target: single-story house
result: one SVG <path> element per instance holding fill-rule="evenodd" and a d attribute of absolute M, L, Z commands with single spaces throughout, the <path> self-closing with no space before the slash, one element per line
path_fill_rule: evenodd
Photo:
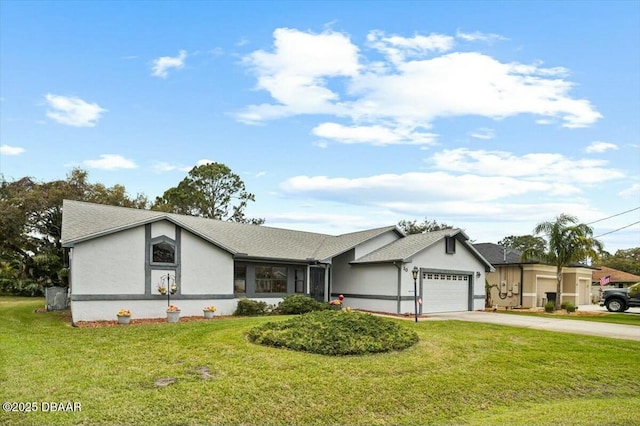
<path fill-rule="evenodd" d="M 600 266 L 599 269 L 592 272 L 592 298 L 595 302 L 600 300 L 604 289 L 613 287 L 620 288 L 628 287 L 640 281 L 640 276 L 632 274 L 627 272 L 604 266 Z"/>
<path fill-rule="evenodd" d="M 492 243 L 473 244 L 477 251 L 492 264 L 496 271 L 486 273 L 486 279 L 491 288 L 490 292 L 491 304 L 501 307 L 521 307 L 526 308 L 543 307 L 550 297 L 555 297 L 557 289 L 556 267 L 533 261 L 522 262 L 521 257 L 521 252 Z M 578 305 L 591 304 L 591 280 L 593 267 L 585 265 L 571 265 L 563 269 L 563 284 L 562 301 L 568 301 Z"/>
<path fill-rule="evenodd" d="M 394 225 L 336 236 L 215 220 L 183 215 L 65 200 L 63 205 L 62 244 L 69 252 L 71 310 L 74 321 L 112 320 L 120 309 L 130 309 L 134 318 L 164 317 L 168 298 L 158 290 L 176 288 L 170 302 L 179 306 L 183 315 L 202 315 L 202 308 L 213 303 L 218 309 L 217 314 L 227 315 L 234 311 L 238 300 L 245 297 L 276 304 L 287 294 L 305 294 L 323 302 L 344 294 L 346 305 L 354 308 L 401 314 L 414 312 L 414 292 L 413 267 L 418 267 L 417 287 L 421 313 L 483 309 L 485 273 L 493 270 L 490 264 L 473 246 L 464 231 L 453 229 L 417 235 L 406 235 Z"/>
<path fill-rule="evenodd" d="M 640 281 L 640 276 L 629 273 L 605 266 L 600 266 L 599 269 L 592 272 L 592 284 L 600 286 L 600 280 L 603 279 L 607 282 L 602 286 L 607 285 L 610 287 L 624 288 L 634 284 Z"/>

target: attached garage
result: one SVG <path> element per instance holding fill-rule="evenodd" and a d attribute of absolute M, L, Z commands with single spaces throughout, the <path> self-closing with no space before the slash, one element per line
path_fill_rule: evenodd
<path fill-rule="evenodd" d="M 415 300 L 413 270 L 417 271 L 416 279 L 417 295 L 423 301 L 418 307 L 418 314 L 467 311 L 483 309 L 485 296 L 485 273 L 493 270 L 492 265 L 478 253 L 470 243 L 467 235 L 459 229 L 448 229 L 422 234 L 415 234 L 406 236 L 358 258 L 336 257 L 332 265 L 331 296 L 344 295 L 346 304 L 357 309 L 366 309 L 387 312 L 395 312 L 401 314 L 415 314 Z"/>
<path fill-rule="evenodd" d="M 465 274 L 443 273 L 425 271 L 427 272 L 422 272 L 422 313 L 452 312 L 470 310 L 470 305 L 469 301 L 472 293 L 470 276 Z"/>

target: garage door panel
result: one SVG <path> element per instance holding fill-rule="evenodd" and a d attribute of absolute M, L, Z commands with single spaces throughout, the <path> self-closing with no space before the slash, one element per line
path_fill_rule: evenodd
<path fill-rule="evenodd" d="M 469 311 L 469 296 L 470 280 L 468 275 L 423 273 L 423 313 L 449 312 L 458 311 Z"/>

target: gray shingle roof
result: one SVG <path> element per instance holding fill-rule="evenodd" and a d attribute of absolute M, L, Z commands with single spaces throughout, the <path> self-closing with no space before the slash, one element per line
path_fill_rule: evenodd
<path fill-rule="evenodd" d="M 353 261 L 352 263 L 368 263 L 398 261 L 401 260 L 406 261 L 418 253 L 447 236 L 453 236 L 461 232 L 459 229 L 448 229 L 444 230 L 419 234 L 413 234 L 407 236 L 370 253 L 360 258 Z"/>
<path fill-rule="evenodd" d="M 396 226 L 391 226 L 346 234 L 338 236 L 238 223 L 167 213 L 65 200 L 63 206 L 62 242 L 64 246 L 70 247 L 79 242 L 164 219 L 168 220 L 219 246 L 235 255 L 245 255 L 249 257 L 270 259 L 305 260 L 309 259 L 326 260 L 378 235 L 393 230 L 397 230 Z"/>
<path fill-rule="evenodd" d="M 518 264 L 523 263 L 521 260 L 521 252 L 513 249 L 504 247 L 493 243 L 479 243 L 474 245 L 475 249 L 486 259 L 493 265 L 508 264 Z"/>
<path fill-rule="evenodd" d="M 444 230 L 429 232 L 422 234 L 413 234 L 397 240 L 350 263 L 377 263 L 399 261 L 406 262 L 419 253 L 446 237 L 455 237 L 467 247 L 473 256 L 479 260 L 484 264 L 487 271 L 493 271 L 491 264 L 469 243 L 469 237 L 460 229 L 453 228 Z"/>

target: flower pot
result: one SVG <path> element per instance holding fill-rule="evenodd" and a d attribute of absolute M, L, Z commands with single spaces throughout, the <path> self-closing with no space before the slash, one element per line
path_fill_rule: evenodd
<path fill-rule="evenodd" d="M 212 319 L 214 315 L 214 311 L 205 311 L 207 310 L 203 311 L 204 315 L 204 318 L 208 319 Z"/>
<path fill-rule="evenodd" d="M 126 325 L 130 323 L 131 317 L 132 316 L 123 316 L 119 315 L 117 316 L 118 320 L 118 324 L 122 324 Z"/>
<path fill-rule="evenodd" d="M 333 304 L 335 305 L 330 305 L 331 307 L 331 309 L 336 310 L 340 310 L 342 309 L 342 305 L 338 304 Z"/>
<path fill-rule="evenodd" d="M 174 323 L 179 321 L 180 313 L 180 311 L 167 311 L 167 321 L 171 323 Z"/>

